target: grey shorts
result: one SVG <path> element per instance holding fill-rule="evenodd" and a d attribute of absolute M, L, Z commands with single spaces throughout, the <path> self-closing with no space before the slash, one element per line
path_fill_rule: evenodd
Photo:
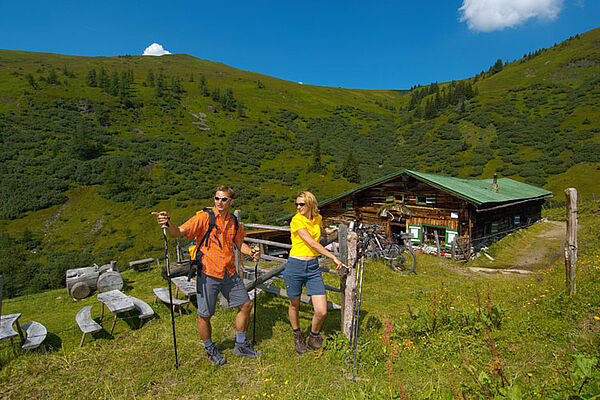
<path fill-rule="evenodd" d="M 306 286 L 306 292 L 308 296 L 317 295 L 325 295 L 326 293 L 323 279 L 319 268 L 318 259 L 316 258 L 309 260 L 301 260 L 294 257 L 288 257 L 284 275 L 284 281 L 286 288 L 287 294 L 289 298 L 295 298 L 300 296 L 302 292 L 302 286 Z"/>
<path fill-rule="evenodd" d="M 246 303 L 250 300 L 243 281 L 237 273 L 228 278 L 226 271 L 224 279 L 220 279 L 205 275 L 204 273 L 200 273 L 197 278 L 197 315 L 204 317 L 209 317 L 213 316 L 215 312 L 215 308 L 219 292 L 227 299 L 230 307 L 236 307 Z"/>

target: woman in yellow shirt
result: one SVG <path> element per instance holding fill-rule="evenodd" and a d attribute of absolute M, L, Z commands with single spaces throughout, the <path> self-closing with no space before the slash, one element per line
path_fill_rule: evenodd
<path fill-rule="evenodd" d="M 319 212 L 315 196 L 311 192 L 303 191 L 296 197 L 296 206 L 298 211 L 290 223 L 292 248 L 287 261 L 284 278 L 287 294 L 290 299 L 288 313 L 291 326 L 294 332 L 294 339 L 296 351 L 300 354 L 306 353 L 307 349 L 316 350 L 320 348 L 323 340 L 321 336 L 320 331 L 327 313 L 327 302 L 325 288 L 318 262 L 318 256 L 323 255 L 328 257 L 335 263 L 337 271 L 344 265 L 336 256 L 322 246 L 319 242 L 322 233 L 331 234 L 337 229 L 323 229 L 322 224 L 322 218 Z M 314 312 L 309 338 L 307 343 L 299 324 L 299 315 L 300 297 L 303 285 L 306 286 L 307 295 L 311 296 Z"/>

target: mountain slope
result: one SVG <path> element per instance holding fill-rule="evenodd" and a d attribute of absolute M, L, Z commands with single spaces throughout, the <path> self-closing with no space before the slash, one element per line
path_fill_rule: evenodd
<path fill-rule="evenodd" d="M 0 227 L 0 249 L 7 254 L 27 254 L 13 261 L 0 261 L 0 273 L 24 272 L 15 281 L 15 294 L 60 286 L 67 268 L 115 259 L 121 263 L 142 257 L 160 256 L 162 245 L 150 211 L 168 208 L 179 222 L 209 203 L 215 185 L 230 184 L 239 192 L 235 207 L 243 210 L 242 220 L 267 222 L 293 210 L 293 198 L 299 190 L 309 189 L 322 199 L 401 168 L 466 177 L 488 177 L 495 173 L 548 188 L 560 196 L 565 185 L 576 186 L 584 196 L 599 192 L 600 138 L 600 28 L 547 49 L 539 50 L 511 63 L 496 62 L 489 70 L 464 81 L 435 84 L 406 91 L 369 91 L 301 85 L 185 55 L 97 57 L 82 57 L 0 50 Z M 360 178 L 353 173 L 352 159 L 357 161 Z"/>

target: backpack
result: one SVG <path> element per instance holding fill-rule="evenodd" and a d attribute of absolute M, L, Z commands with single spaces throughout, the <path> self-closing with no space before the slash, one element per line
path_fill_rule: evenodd
<path fill-rule="evenodd" d="M 208 213 L 209 219 L 208 229 L 198 245 L 195 238 L 188 247 L 188 250 L 190 254 L 190 267 L 188 275 L 188 281 L 190 281 L 197 271 L 201 271 L 202 265 L 202 258 L 203 254 L 199 249 L 206 243 L 208 248 L 210 245 L 210 235 L 216 224 L 215 221 L 215 215 L 212 208 L 205 208 L 195 214 L 198 214 L 204 212 Z M 233 219 L 235 228 L 234 237 L 236 238 L 239 227 L 239 222 L 237 218 L 234 214 L 230 214 Z M 217 236 L 216 239 L 220 249 L 223 246 Z"/>

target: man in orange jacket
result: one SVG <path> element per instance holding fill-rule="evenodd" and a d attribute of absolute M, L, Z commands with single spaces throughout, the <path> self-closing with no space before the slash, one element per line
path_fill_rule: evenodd
<path fill-rule="evenodd" d="M 229 186 L 219 186 L 216 190 L 214 198 L 215 204 L 212 209 L 215 218 L 214 227 L 210 232 L 210 236 L 202 240 L 209 229 L 209 213 L 205 211 L 199 212 L 180 226 L 170 223 L 170 217 L 167 211 L 151 213 L 157 216 L 157 223 L 165 228 L 170 237 L 185 237 L 190 240 L 195 238 L 202 256 L 197 278 L 197 328 L 206 350 L 209 361 L 216 365 L 222 365 L 226 363 L 226 359 L 212 340 L 212 328 L 210 320 L 215 311 L 216 301 L 220 292 L 227 299 L 231 307 L 238 307 L 238 312 L 235 319 L 236 339 L 233 354 L 254 358 L 258 357 L 262 353 L 254 349 L 252 343 L 246 338 L 246 334 L 252 303 L 245 288 L 243 281 L 236 272 L 234 244 L 244 254 L 251 256 L 257 261 L 260 257 L 260 251 L 249 247 L 243 240 L 246 234 L 241 226 L 236 230 L 235 221 L 229 211 L 234 201 L 235 193 Z"/>

